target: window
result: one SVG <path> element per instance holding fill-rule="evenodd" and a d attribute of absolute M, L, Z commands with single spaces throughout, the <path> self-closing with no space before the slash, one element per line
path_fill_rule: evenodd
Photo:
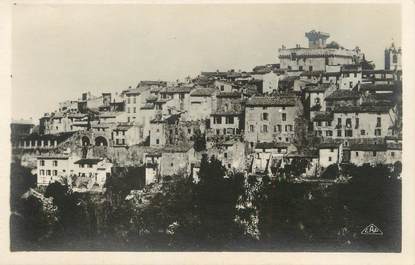
<path fill-rule="evenodd" d="M 346 120 L 346 126 L 347 128 L 351 128 L 352 122 L 351 124 L 351 120 L 352 119 L 348 118 Z"/>
<path fill-rule="evenodd" d="M 57 176 L 57 170 L 53 170 L 52 173 L 53 176 Z"/>
<path fill-rule="evenodd" d="M 53 165 L 54 167 L 58 166 L 58 161 L 56 160 L 53 161 Z"/>
<path fill-rule="evenodd" d="M 372 155 L 375 156 L 377 155 L 377 152 L 375 151 L 374 150 Z"/>
<path fill-rule="evenodd" d="M 375 129 L 375 136 L 381 136 L 381 129 Z"/>
<path fill-rule="evenodd" d="M 395 65 L 397 63 L 398 59 L 396 54 L 394 54 L 393 57 L 392 61 Z"/>
<path fill-rule="evenodd" d="M 262 113 L 262 120 L 266 120 L 264 121 L 268 120 L 268 113 Z"/>
<path fill-rule="evenodd" d="M 391 157 L 395 157 L 395 152 L 392 151 L 391 153 Z"/>
<path fill-rule="evenodd" d="M 353 88 L 353 82 L 351 80 L 349 83 L 349 88 Z"/>
<path fill-rule="evenodd" d="M 216 135 L 220 135 L 220 129 L 216 129 Z"/>
<path fill-rule="evenodd" d="M 361 130 L 361 135 L 365 135 L 365 130 Z"/>
<path fill-rule="evenodd" d="M 325 57 L 325 65 L 329 65 L 329 58 L 327 57 Z M 325 78 L 328 79 L 328 76 Z"/>
<path fill-rule="evenodd" d="M 310 72 L 313 71 L 313 66 L 309 66 L 309 70 Z"/>
<path fill-rule="evenodd" d="M 234 117 L 232 116 L 227 116 L 226 119 L 226 124 L 233 124 L 234 122 Z"/>
<path fill-rule="evenodd" d="M 282 127 L 279 123 L 277 126 L 278 132 L 281 132 L 282 131 Z"/>
<path fill-rule="evenodd" d="M 227 158 L 228 157 L 227 153 L 224 153 L 224 158 Z"/>
<path fill-rule="evenodd" d="M 254 132 L 254 125 L 250 125 L 250 132 Z"/>
<path fill-rule="evenodd" d="M 328 161 L 332 161 L 332 157 L 330 157 L 332 156 L 328 157 Z"/>
<path fill-rule="evenodd" d="M 286 142 L 289 142 L 289 138 L 286 138 Z"/>
<path fill-rule="evenodd" d="M 221 124 L 221 122 L 222 118 L 219 116 L 215 116 L 214 119 L 214 124 Z"/>
<path fill-rule="evenodd" d="M 44 175 L 45 173 L 46 172 L 42 169 L 41 171 L 40 169 L 40 175 Z"/>
<path fill-rule="evenodd" d="M 296 60 L 297 56 L 296 58 L 296 53 L 292 53 L 291 56 L 291 60 L 294 60 L 292 61 Z"/>
<path fill-rule="evenodd" d="M 331 126 L 332 122 L 331 121 L 327 121 L 327 126 Z"/>
<path fill-rule="evenodd" d="M 51 170 L 46 170 L 46 175 L 49 176 L 51 175 Z"/>
<path fill-rule="evenodd" d="M 321 121 L 318 121 L 317 124 L 317 126 L 321 126 Z"/>
<path fill-rule="evenodd" d="M 337 137 L 341 137 L 342 135 L 342 131 L 341 130 L 337 130 Z"/>
<path fill-rule="evenodd" d="M 354 77 L 356 78 L 357 77 L 357 73 L 354 73 Z"/>
<path fill-rule="evenodd" d="M 282 121 L 286 121 L 286 113 L 282 113 Z"/>
<path fill-rule="evenodd" d="M 345 130 L 345 137 L 352 137 L 352 134 L 353 130 Z"/>
<path fill-rule="evenodd" d="M 188 130 L 188 134 L 191 134 L 192 132 L 190 128 Z"/>
<path fill-rule="evenodd" d="M 133 113 L 136 113 L 136 107 L 133 108 Z"/>
<path fill-rule="evenodd" d="M 136 97 L 133 97 L 133 102 L 135 105 L 136 101 Z"/>
<path fill-rule="evenodd" d="M 92 164 L 88 164 L 88 168 L 92 168 Z"/>
<path fill-rule="evenodd" d="M 44 166 L 45 165 L 45 161 L 44 160 L 40 160 L 40 166 Z"/>
<path fill-rule="evenodd" d="M 125 145 L 125 139 L 121 139 L 121 144 L 124 145 Z"/>
<path fill-rule="evenodd" d="M 381 117 L 377 117 L 377 120 L 376 127 L 381 127 Z"/>
<path fill-rule="evenodd" d="M 172 167 L 175 165 L 172 163 L 169 165 Z"/>
<path fill-rule="evenodd" d="M 274 126 L 274 132 L 277 132 L 277 126 Z"/>
<path fill-rule="evenodd" d="M 220 85 L 220 90 L 223 91 L 224 91 L 224 85 Z"/>
<path fill-rule="evenodd" d="M 334 149 L 332 148 L 330 148 L 330 152 L 333 153 L 334 151 Z"/>
<path fill-rule="evenodd" d="M 130 104 L 130 97 L 128 96 L 127 100 L 127 104 Z"/>
<path fill-rule="evenodd" d="M 342 123 L 342 119 L 340 118 L 338 118 L 337 124 L 340 126 Z"/>
<path fill-rule="evenodd" d="M 359 152 L 356 151 L 355 153 L 356 157 L 359 156 Z"/>
<path fill-rule="evenodd" d="M 326 131 L 326 136 L 330 136 L 331 138 L 332 134 L 332 132 L 333 131 L 330 130 Z"/>
<path fill-rule="evenodd" d="M 226 128 L 223 128 L 223 135 L 226 135 L 227 133 Z"/>
<path fill-rule="evenodd" d="M 267 125 L 263 125 L 263 127 L 262 128 L 264 133 L 267 133 L 268 129 Z"/>
<path fill-rule="evenodd" d="M 156 143 L 158 146 L 159 142 L 159 139 L 156 139 Z"/>
<path fill-rule="evenodd" d="M 303 71 L 303 66 L 299 66 L 299 70 L 302 71 Z"/>
<path fill-rule="evenodd" d="M 359 128 L 359 118 L 355 118 L 355 129 Z"/>

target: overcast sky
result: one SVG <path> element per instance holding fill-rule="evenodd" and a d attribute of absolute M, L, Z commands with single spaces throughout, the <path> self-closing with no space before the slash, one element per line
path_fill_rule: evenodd
<path fill-rule="evenodd" d="M 387 4 L 363 4 L 301 5 L 257 5 L 166 5 L 162 6 L 140 5 L 54 5 L 18 5 L 13 7 L 12 66 L 12 118 L 37 118 L 45 113 L 55 110 L 59 101 L 79 98 L 82 92 L 90 91 L 94 94 L 119 91 L 135 85 L 141 80 L 174 80 L 197 75 L 200 71 L 236 69 L 250 70 L 256 65 L 278 62 L 278 50 L 283 44 L 291 48 L 297 44 L 308 45 L 304 33 L 313 29 L 331 33 L 329 41 L 334 40 L 347 48 L 360 47 L 368 59 L 374 61 L 377 68 L 384 68 L 384 50 L 393 40 L 400 46 L 401 35 L 400 6 Z"/>

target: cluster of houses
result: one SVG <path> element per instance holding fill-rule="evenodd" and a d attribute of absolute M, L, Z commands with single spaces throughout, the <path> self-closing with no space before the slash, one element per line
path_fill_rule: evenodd
<path fill-rule="evenodd" d="M 135 158 L 145 169 L 145 180 L 147 184 L 175 174 L 192 175 L 196 180 L 202 154 L 217 157 L 227 169 L 241 171 L 251 174 L 278 174 L 278 169 L 290 164 L 295 159 L 305 159 L 309 163 L 303 176 L 316 177 L 331 164 L 350 163 L 392 164 L 401 160 L 402 102 L 402 89 L 401 50 L 392 46 L 385 50 L 385 69 L 375 70 L 358 47 L 351 50 L 344 48 L 335 42 L 325 43 L 330 34 L 313 30 L 305 34 L 309 42 L 308 47 L 279 48 L 279 63 L 257 66 L 251 71 L 223 71 L 203 72 L 195 78 L 187 78 L 184 82 L 144 81 L 119 93 L 103 93 L 98 97 L 85 92 L 80 99 L 60 103 L 58 110 L 41 118 L 38 125 L 28 133 L 11 138 L 13 150 L 47 150 L 37 157 L 38 185 L 46 185 L 56 178 L 66 176 L 77 187 L 102 187 L 107 176 L 111 174 L 111 166 L 120 162 L 105 156 L 92 157 L 86 152 L 77 158 L 70 154 L 53 154 L 49 152 L 69 139 L 78 142 L 78 148 L 103 148 L 109 153 L 115 150 L 140 150 Z M 199 149 L 195 144 L 204 141 L 205 148 Z"/>

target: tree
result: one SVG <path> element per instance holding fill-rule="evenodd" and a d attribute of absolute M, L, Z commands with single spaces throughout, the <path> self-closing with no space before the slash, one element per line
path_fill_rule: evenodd
<path fill-rule="evenodd" d="M 206 150 L 206 139 L 205 134 L 202 134 L 200 130 L 195 130 L 195 133 L 193 137 L 194 143 L 194 147 L 195 151 L 199 152 L 200 151 Z"/>

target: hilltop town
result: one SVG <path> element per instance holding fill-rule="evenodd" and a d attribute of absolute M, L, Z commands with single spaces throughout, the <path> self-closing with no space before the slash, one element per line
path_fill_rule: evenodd
<path fill-rule="evenodd" d="M 82 94 L 80 99 L 61 102 L 56 110 L 41 117 L 36 127 L 32 122 L 15 121 L 11 124 L 12 132 L 12 158 L 23 166 L 31 169 L 37 177 L 37 187 L 42 188 L 56 181 L 66 181 L 74 191 L 102 193 L 109 177 L 124 168 L 129 169 L 136 179 L 131 190 L 138 190 L 152 183 L 158 183 L 173 175 L 188 176 L 197 184 L 203 155 L 217 158 L 228 172 L 241 172 L 246 176 L 266 176 L 302 182 L 324 180 L 331 168 L 344 164 L 392 165 L 401 160 L 402 150 L 402 84 L 401 49 L 392 45 L 385 49 L 385 69 L 376 69 L 359 48 L 348 49 L 333 41 L 328 42 L 330 34 L 313 30 L 304 34 L 310 44 L 306 47 L 287 48 L 283 45 L 278 51 L 278 62 L 257 66 L 249 71 L 225 70 L 202 71 L 199 76 L 176 82 L 142 80 L 135 86 L 122 91 L 108 91 L 99 95 L 92 95 L 88 92 Z M 294 165 L 299 168 L 295 174 L 284 169 Z"/>

